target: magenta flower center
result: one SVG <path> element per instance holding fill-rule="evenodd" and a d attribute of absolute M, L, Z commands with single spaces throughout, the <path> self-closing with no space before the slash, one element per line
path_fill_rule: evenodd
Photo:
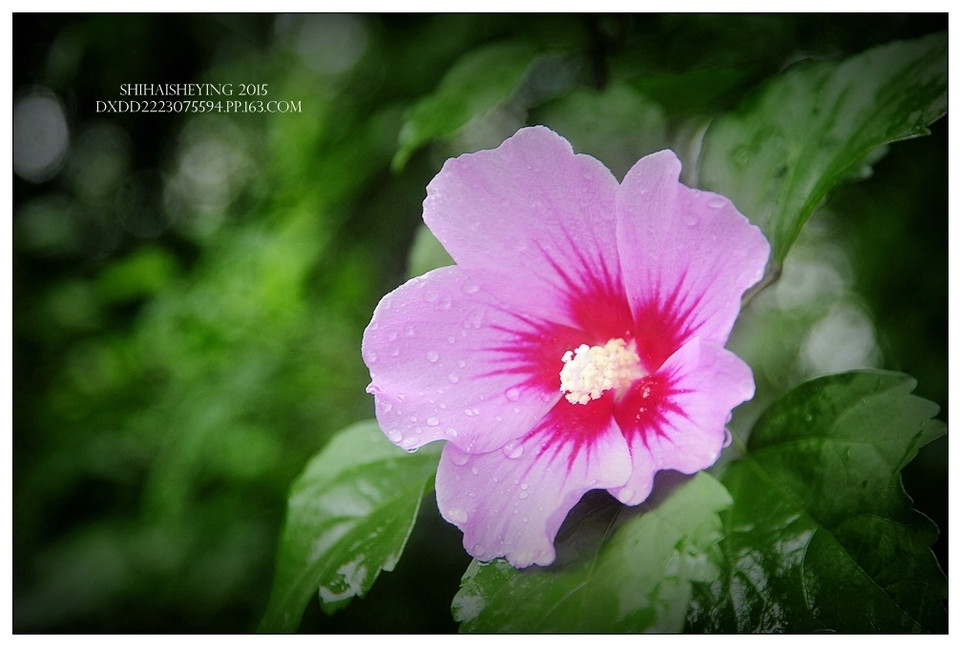
<path fill-rule="evenodd" d="M 618 398 L 623 394 L 634 381 L 648 375 L 640 366 L 640 361 L 632 341 L 629 345 L 622 339 L 615 337 L 602 346 L 589 346 L 582 344 L 574 351 L 567 350 L 562 358 L 564 365 L 560 373 L 561 389 L 570 403 L 583 404 L 601 397 L 605 391 L 614 390 Z"/>

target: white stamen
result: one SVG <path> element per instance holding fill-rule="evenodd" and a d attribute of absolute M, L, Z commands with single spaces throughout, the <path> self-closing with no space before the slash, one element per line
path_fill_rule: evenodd
<path fill-rule="evenodd" d="M 572 403 L 583 404 L 598 398 L 609 389 L 623 390 L 631 383 L 646 374 L 640 366 L 638 357 L 632 345 L 629 348 L 623 339 L 616 338 L 609 341 L 603 346 L 589 346 L 582 344 L 574 351 L 566 351 L 562 358 L 564 365 L 560 373 L 561 390 L 565 392 L 566 399 Z"/>

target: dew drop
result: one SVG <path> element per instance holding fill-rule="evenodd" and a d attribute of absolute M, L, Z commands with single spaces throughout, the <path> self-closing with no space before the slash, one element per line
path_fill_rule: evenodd
<path fill-rule="evenodd" d="M 480 414 L 480 410 L 477 408 L 472 408 L 468 409 L 465 409 L 464 413 L 468 416 L 476 416 Z"/>
<path fill-rule="evenodd" d="M 707 201 L 707 205 L 711 208 L 717 209 L 721 208 L 725 206 L 726 202 L 725 200 L 719 197 L 714 197 Z"/>
<path fill-rule="evenodd" d="M 619 499 L 626 501 L 629 501 L 633 499 L 635 495 L 635 491 L 631 489 L 627 488 L 628 489 L 624 489 L 620 492 Z"/>
<path fill-rule="evenodd" d="M 462 524 L 467 522 L 468 516 L 467 512 L 465 510 L 458 508 L 454 508 L 447 511 L 447 519 L 456 524 Z"/>
<path fill-rule="evenodd" d="M 473 294 L 479 291 L 479 286 L 472 282 L 465 282 L 462 286 L 462 291 L 468 294 Z"/>
<path fill-rule="evenodd" d="M 466 362 L 462 360 L 460 361 L 458 361 L 458 367 L 461 368 L 461 369 L 466 367 Z"/>
<path fill-rule="evenodd" d="M 685 219 L 685 224 L 689 227 L 695 227 L 697 226 L 699 221 L 696 217 L 690 216 L 689 217 Z"/>
<path fill-rule="evenodd" d="M 448 381 L 455 384 L 459 381 L 459 377 L 455 373 L 451 373 L 448 377 Z"/>
<path fill-rule="evenodd" d="M 428 361 L 432 363 L 436 363 L 439 358 L 439 354 L 435 351 L 427 351 L 426 357 Z"/>
<path fill-rule="evenodd" d="M 400 431 L 396 429 L 393 429 L 387 432 L 387 436 L 390 441 L 394 443 L 400 443 L 403 437 Z"/>
<path fill-rule="evenodd" d="M 398 338 L 398 334 L 395 330 L 388 333 L 387 337 L 390 342 L 394 341 Z"/>
<path fill-rule="evenodd" d="M 519 400 L 521 392 L 518 388 L 513 387 L 508 389 L 505 393 L 506 398 L 510 401 L 514 402 Z"/>
<path fill-rule="evenodd" d="M 478 476 L 479 472 L 478 468 L 474 466 L 475 467 L 471 467 L 471 473 L 476 476 L 477 474 Z"/>
<path fill-rule="evenodd" d="M 367 363 L 370 364 L 375 364 L 377 361 L 377 354 L 372 352 L 368 354 L 367 359 Z"/>
<path fill-rule="evenodd" d="M 458 434 L 456 430 L 452 428 L 448 428 L 447 430 L 446 428 L 446 433 L 449 437 L 453 438 L 457 438 Z"/>
<path fill-rule="evenodd" d="M 502 449 L 505 456 L 510 459 L 516 459 L 522 456 L 523 451 L 523 447 L 520 443 L 511 441 L 506 444 Z"/>
<path fill-rule="evenodd" d="M 724 432 L 724 440 L 722 446 L 725 448 L 729 446 L 732 442 L 732 435 L 729 429 L 725 427 Z"/>
<path fill-rule="evenodd" d="M 400 444 L 401 447 L 409 451 L 414 450 L 417 446 L 419 442 L 418 438 L 412 436 L 403 439 Z"/>
<path fill-rule="evenodd" d="M 462 466 L 466 464 L 469 460 L 470 454 L 457 451 L 452 452 L 451 462 L 456 466 Z"/>
<path fill-rule="evenodd" d="M 430 427 L 435 427 L 439 425 L 439 421 L 436 417 L 431 417 L 426 420 L 426 425 Z"/>
<path fill-rule="evenodd" d="M 398 347 L 394 347 L 390 349 L 389 353 L 390 355 L 395 357 L 399 355 L 400 351 Z"/>
<path fill-rule="evenodd" d="M 523 491 L 519 494 L 519 498 L 521 499 L 525 499 L 529 496 L 529 492 Z"/>
<path fill-rule="evenodd" d="M 471 554 L 476 557 L 482 557 L 486 552 L 485 548 L 481 543 L 477 543 L 473 545 Z"/>
<path fill-rule="evenodd" d="M 456 341 L 456 337 L 452 335 L 449 335 L 447 338 L 448 343 L 450 344 L 454 344 Z"/>
<path fill-rule="evenodd" d="M 429 291 L 425 297 L 426 302 L 434 302 L 438 300 L 439 296 L 439 294 L 435 291 Z"/>

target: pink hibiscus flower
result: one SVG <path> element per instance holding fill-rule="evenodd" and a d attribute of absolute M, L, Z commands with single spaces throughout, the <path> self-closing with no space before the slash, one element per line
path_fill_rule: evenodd
<path fill-rule="evenodd" d="M 545 127 L 524 128 L 497 148 L 449 159 L 428 186 L 423 219 L 457 264 L 416 277 L 383 298 L 363 336 L 362 355 L 370 370 L 378 420 L 388 439 L 408 451 L 435 440 L 446 440 L 436 478 L 437 502 L 443 517 L 463 530 L 465 550 L 482 561 L 504 556 L 516 567 L 550 564 L 555 559 L 554 538 L 567 513 L 589 489 L 605 489 L 626 505 L 637 505 L 649 496 L 656 471 L 670 469 L 689 474 L 713 465 L 721 452 L 732 408 L 754 396 L 754 381 L 748 365 L 723 347 L 738 315 L 743 292 L 761 278 L 770 249 L 765 237 L 726 198 L 679 184 L 680 162 L 669 149 L 644 157 L 628 172 L 621 185 L 597 159 L 573 152 L 569 142 Z"/>

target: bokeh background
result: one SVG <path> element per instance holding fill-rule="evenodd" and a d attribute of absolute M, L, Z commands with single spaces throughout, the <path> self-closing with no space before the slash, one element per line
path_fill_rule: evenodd
<path fill-rule="evenodd" d="M 671 145 L 688 163 L 708 117 L 736 105 L 766 78 L 801 58 L 842 57 L 885 42 L 947 29 L 946 15 L 261 15 L 13 15 L 13 583 L 15 632 L 245 632 L 254 630 L 266 603 L 288 487 L 310 456 L 342 427 L 373 415 L 359 341 L 378 298 L 404 280 L 427 183 L 448 156 L 497 144 L 523 124 L 546 123 L 621 176 L 640 155 Z M 742 433 L 767 402 L 809 376 L 857 367 L 900 369 L 918 378 L 917 393 L 941 404 L 947 420 L 947 124 L 943 118 L 928 137 L 893 144 L 870 177 L 841 187 L 811 220 L 785 264 L 782 280 L 753 301 L 730 342 L 757 370 L 758 397 L 733 420 Z M 468 560 L 429 496 L 398 570 L 383 574 L 368 596 L 329 618 L 314 601 L 303 616 L 303 632 L 438 632 L 456 630 L 448 607 Z M 391 165 L 406 112 L 462 57 L 501 42 L 533 47 L 539 52 L 519 85 L 451 136 L 416 151 L 404 165 Z M 268 83 L 269 98 L 300 102 L 301 112 L 273 114 L 97 114 L 96 101 L 118 100 L 121 83 Z M 946 439 L 926 448 L 905 473 L 907 491 L 944 532 L 935 549 L 946 569 Z M 496 70 L 479 70 L 472 86 L 496 85 Z"/>

